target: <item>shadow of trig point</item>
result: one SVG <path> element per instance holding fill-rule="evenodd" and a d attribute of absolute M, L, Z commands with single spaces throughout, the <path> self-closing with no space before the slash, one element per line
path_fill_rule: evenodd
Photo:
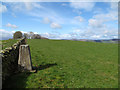
<path fill-rule="evenodd" d="M 36 72 L 36 70 L 33 70 L 31 56 L 30 49 L 29 45 L 20 45 L 19 52 L 18 66 L 19 71 L 25 71 Z"/>

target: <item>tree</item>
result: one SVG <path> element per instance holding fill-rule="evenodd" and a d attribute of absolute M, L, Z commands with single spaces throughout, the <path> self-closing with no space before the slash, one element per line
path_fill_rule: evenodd
<path fill-rule="evenodd" d="M 27 39 L 29 39 L 29 35 L 26 33 L 25 32 L 23 36 Z"/>
<path fill-rule="evenodd" d="M 32 39 L 32 36 L 35 34 L 33 32 L 29 32 L 28 35 L 29 35 L 29 39 Z"/>
<path fill-rule="evenodd" d="M 13 36 L 14 39 L 18 39 L 22 38 L 22 32 L 18 31 L 16 31 Z"/>
<path fill-rule="evenodd" d="M 41 36 L 39 34 L 35 34 L 30 38 L 33 39 L 41 39 Z"/>

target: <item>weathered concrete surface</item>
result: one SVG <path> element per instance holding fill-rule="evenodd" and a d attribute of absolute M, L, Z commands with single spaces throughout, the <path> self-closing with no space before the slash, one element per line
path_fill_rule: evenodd
<path fill-rule="evenodd" d="M 20 45 L 19 54 L 19 58 L 18 62 L 19 70 L 27 70 L 32 71 L 32 65 L 31 56 L 30 49 L 29 45 Z"/>

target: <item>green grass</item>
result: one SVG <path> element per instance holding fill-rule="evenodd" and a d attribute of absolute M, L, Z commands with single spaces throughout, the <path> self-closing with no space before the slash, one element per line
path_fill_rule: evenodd
<path fill-rule="evenodd" d="M 30 45 L 31 53 L 32 60 L 33 66 L 37 68 L 37 73 L 23 73 L 17 74 L 13 76 L 9 79 L 5 85 L 5 87 L 10 87 L 35 88 L 118 88 L 118 45 L 116 44 L 103 43 L 87 42 L 78 41 L 50 40 L 28 40 L 28 44 Z"/>
<path fill-rule="evenodd" d="M 2 46 L 1 50 L 2 49 L 6 49 L 4 48 L 10 47 L 19 40 L 10 39 L 8 40 L 0 40 L 0 46 Z"/>

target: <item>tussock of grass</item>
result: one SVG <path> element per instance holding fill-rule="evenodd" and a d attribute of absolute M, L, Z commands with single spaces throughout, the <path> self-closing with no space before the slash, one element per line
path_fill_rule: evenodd
<path fill-rule="evenodd" d="M 23 74 L 18 74 L 14 76 L 9 80 L 8 81 L 9 85 L 5 85 L 8 87 L 14 87 L 33 88 L 90 88 L 117 88 L 118 86 L 118 45 L 116 44 L 100 43 L 90 42 L 74 41 L 54 40 L 41 40 L 38 39 L 34 40 L 28 40 L 28 44 L 30 45 L 32 61 L 33 65 L 37 69 L 37 73 Z"/>

